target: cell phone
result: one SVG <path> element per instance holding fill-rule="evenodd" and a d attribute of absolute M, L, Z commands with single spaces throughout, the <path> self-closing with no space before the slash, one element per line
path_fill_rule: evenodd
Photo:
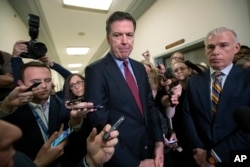
<path fill-rule="evenodd" d="M 51 143 L 51 147 L 55 147 L 65 140 L 73 131 L 71 128 L 68 128 L 68 129 L 62 132 L 62 134 Z"/>
<path fill-rule="evenodd" d="M 86 108 L 89 109 L 93 109 L 98 110 L 103 108 L 105 106 L 99 105 L 94 105 L 96 106 L 88 107 Z M 82 109 L 86 109 L 84 108 L 73 107 L 74 110 Z"/>
<path fill-rule="evenodd" d="M 68 106 L 73 105 L 77 103 L 82 102 L 85 100 L 81 98 L 77 98 L 79 99 L 70 100 L 72 101 L 67 102 L 67 105 L 70 105 Z"/>
<path fill-rule="evenodd" d="M 88 109 L 94 109 L 99 110 L 97 109 L 101 109 L 105 106 L 100 105 L 96 105 Z"/>
<path fill-rule="evenodd" d="M 126 116 L 121 116 L 116 123 L 112 126 L 110 130 L 104 134 L 103 139 L 104 140 L 108 140 L 110 136 L 110 133 L 115 130 L 120 126 L 123 121 L 124 123 L 125 117 Z"/>
<path fill-rule="evenodd" d="M 30 86 L 26 91 L 25 89 L 25 92 L 32 91 L 32 89 L 36 87 L 42 83 L 40 82 L 36 82 Z"/>

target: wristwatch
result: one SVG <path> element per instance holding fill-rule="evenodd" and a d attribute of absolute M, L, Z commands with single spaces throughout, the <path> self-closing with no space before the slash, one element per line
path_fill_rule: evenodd
<path fill-rule="evenodd" d="M 208 159 L 207 159 L 210 164 L 215 165 L 219 162 L 217 160 L 209 151 L 208 153 Z"/>

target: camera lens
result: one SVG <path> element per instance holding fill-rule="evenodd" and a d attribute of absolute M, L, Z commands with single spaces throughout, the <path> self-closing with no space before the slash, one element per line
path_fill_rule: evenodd
<path fill-rule="evenodd" d="M 45 44 L 38 42 L 32 42 L 30 46 L 30 50 L 33 54 L 35 59 L 38 59 L 44 56 L 45 56 L 46 52 L 47 54 L 47 49 L 45 45 Z"/>

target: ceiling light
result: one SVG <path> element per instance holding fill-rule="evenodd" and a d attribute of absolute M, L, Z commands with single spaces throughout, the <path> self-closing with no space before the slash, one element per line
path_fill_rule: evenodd
<path fill-rule="evenodd" d="M 71 68 L 77 68 L 82 66 L 82 64 L 68 64 L 68 67 Z"/>
<path fill-rule="evenodd" d="M 73 73 L 79 73 L 79 71 L 77 70 L 74 70 L 69 72 Z"/>
<path fill-rule="evenodd" d="M 88 53 L 89 49 L 88 47 L 68 47 L 66 50 L 67 54 L 70 55 L 84 55 Z"/>
<path fill-rule="evenodd" d="M 63 0 L 64 5 L 74 6 L 77 7 L 88 8 L 100 10 L 106 10 L 106 11 L 110 8 L 112 1 L 113 0 Z"/>

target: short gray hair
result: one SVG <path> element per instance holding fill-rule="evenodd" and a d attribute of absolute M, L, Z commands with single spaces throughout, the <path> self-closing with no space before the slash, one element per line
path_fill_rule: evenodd
<path fill-rule="evenodd" d="M 239 39 L 237 34 L 234 30 L 224 27 L 220 27 L 218 28 L 217 28 L 209 32 L 206 37 L 204 41 L 205 45 L 207 44 L 207 40 L 209 36 L 214 35 L 220 34 L 220 33 L 228 31 L 232 33 L 234 37 L 234 41 L 235 45 L 237 43 L 239 43 Z"/>

